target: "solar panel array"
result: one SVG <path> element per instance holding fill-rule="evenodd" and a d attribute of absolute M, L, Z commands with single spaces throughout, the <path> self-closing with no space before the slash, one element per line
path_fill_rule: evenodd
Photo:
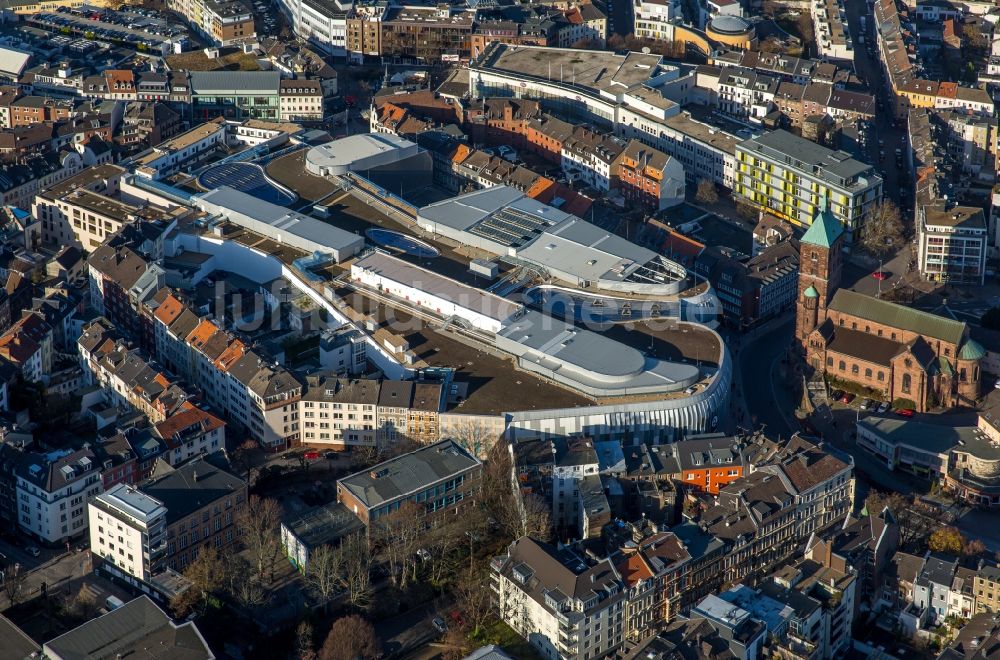
<path fill-rule="evenodd" d="M 469 230 L 472 234 L 483 237 L 509 247 L 513 246 L 518 247 L 527 243 L 539 235 L 552 224 L 550 220 L 512 207 L 506 207 L 474 226 Z"/>

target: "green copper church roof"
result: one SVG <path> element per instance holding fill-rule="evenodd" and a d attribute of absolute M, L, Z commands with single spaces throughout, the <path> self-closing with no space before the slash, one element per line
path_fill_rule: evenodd
<path fill-rule="evenodd" d="M 809 286 L 804 292 L 805 297 L 810 298 L 817 298 L 819 295 L 818 291 L 816 290 L 814 286 Z"/>
<path fill-rule="evenodd" d="M 821 198 L 820 202 L 811 224 L 802 237 L 800 242 L 831 248 L 835 242 L 844 232 L 843 224 L 837 219 L 829 209 L 826 198 Z"/>
<path fill-rule="evenodd" d="M 978 360 L 982 358 L 986 355 L 986 350 L 977 342 L 969 337 L 961 348 L 959 353 L 958 358 L 962 360 Z"/>

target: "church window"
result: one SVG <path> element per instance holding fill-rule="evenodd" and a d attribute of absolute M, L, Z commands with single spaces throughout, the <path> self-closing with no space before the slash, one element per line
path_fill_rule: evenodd
<path fill-rule="evenodd" d="M 879 371 L 877 374 L 877 380 L 881 382 L 882 381 L 884 381 L 884 373 L 883 371 Z"/>
<path fill-rule="evenodd" d="M 882 329 L 878 329 L 877 332 L 877 336 L 882 337 L 883 335 L 883 331 Z"/>
<path fill-rule="evenodd" d="M 826 362 L 826 363 L 828 367 L 832 367 L 834 362 L 832 357 L 827 357 Z"/>
<path fill-rule="evenodd" d="M 841 360 L 839 363 L 839 369 L 840 371 L 844 371 L 846 369 L 846 365 L 845 361 Z"/>
<path fill-rule="evenodd" d="M 872 377 L 872 369 L 868 368 L 866 368 L 865 373 L 865 377 L 869 379 Z"/>
<path fill-rule="evenodd" d="M 912 384 L 912 379 L 911 375 L 907 373 L 903 375 L 902 382 L 902 391 L 905 393 L 910 393 Z"/>
<path fill-rule="evenodd" d="M 856 375 L 855 376 L 859 374 L 859 367 L 857 364 L 853 364 L 851 369 L 852 375 Z"/>
<path fill-rule="evenodd" d="M 965 368 L 961 368 L 960 371 L 960 381 L 962 382 L 966 382 L 967 380 L 967 373 Z"/>

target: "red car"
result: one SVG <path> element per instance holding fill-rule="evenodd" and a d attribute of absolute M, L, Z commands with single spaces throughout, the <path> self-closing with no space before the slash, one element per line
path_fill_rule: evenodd
<path fill-rule="evenodd" d="M 857 396 L 851 393 L 846 393 L 841 397 L 840 402 L 846 404 L 850 404 Z"/>
<path fill-rule="evenodd" d="M 890 273 L 883 271 L 877 271 L 872 273 L 872 277 L 877 280 L 884 281 L 890 277 Z"/>
<path fill-rule="evenodd" d="M 915 416 L 915 410 L 907 408 L 904 408 L 895 410 L 896 414 L 909 418 Z"/>

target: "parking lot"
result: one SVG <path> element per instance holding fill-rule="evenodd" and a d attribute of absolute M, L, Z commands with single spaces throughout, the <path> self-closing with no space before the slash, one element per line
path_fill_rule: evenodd
<path fill-rule="evenodd" d="M 75 35 L 93 40 L 120 44 L 143 50 L 159 52 L 162 46 L 173 43 L 187 44 L 188 38 L 187 28 L 171 22 L 163 15 L 151 10 L 137 9 L 125 12 L 91 8 L 83 9 L 71 9 L 62 7 L 53 12 L 41 12 L 29 18 L 27 24 L 52 32 Z"/>

